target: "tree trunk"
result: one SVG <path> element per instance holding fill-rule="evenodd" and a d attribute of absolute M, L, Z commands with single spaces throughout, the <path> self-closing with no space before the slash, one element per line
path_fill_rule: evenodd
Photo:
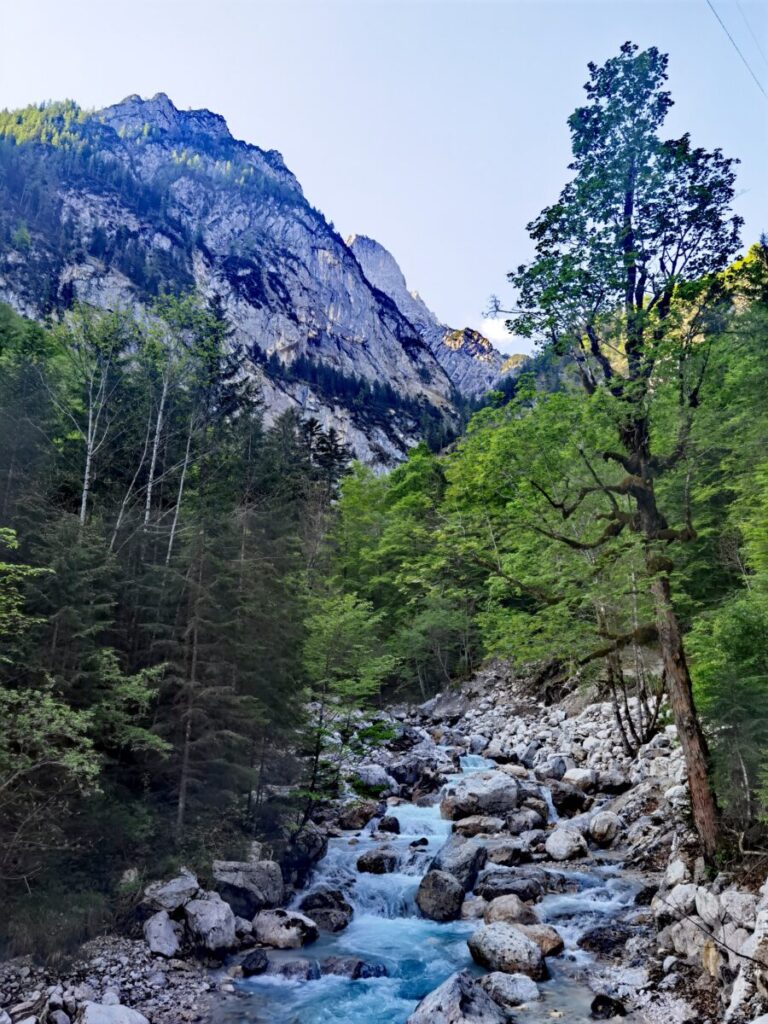
<path fill-rule="evenodd" d="M 686 763 L 693 818 L 702 843 L 702 851 L 708 863 L 713 863 L 716 854 L 719 834 L 717 810 L 708 775 L 708 752 L 705 738 L 700 727 L 694 704 L 690 677 L 677 618 L 672 606 L 670 584 L 667 576 L 661 575 L 655 578 L 651 586 L 656 608 L 657 625 L 670 703 Z"/>
<path fill-rule="evenodd" d="M 151 514 L 154 481 L 164 418 L 164 411 L 168 388 L 168 377 L 164 378 L 155 427 L 146 493 L 143 527 L 147 530 Z"/>

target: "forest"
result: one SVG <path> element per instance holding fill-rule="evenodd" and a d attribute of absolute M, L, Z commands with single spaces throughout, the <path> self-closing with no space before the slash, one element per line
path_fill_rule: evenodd
<path fill-rule="evenodd" d="M 517 297 L 509 329 L 537 341 L 540 354 L 510 388 L 489 395 L 455 441 L 434 421 L 407 460 L 386 475 L 354 463 L 336 433 L 288 412 L 267 427 L 258 392 L 220 310 L 184 291 L 158 294 L 145 318 L 78 305 L 42 326 L 0 307 L 0 811 L 0 896 L 11 911 L 0 924 L 0 942 L 13 952 L 64 947 L 113 919 L 130 896 L 119 881 L 129 867 L 153 876 L 241 852 L 249 839 L 290 835 L 341 785 L 337 743 L 376 743 L 376 729 L 354 736 L 351 712 L 403 700 L 425 700 L 493 658 L 507 659 L 551 701 L 570 688 L 594 683 L 613 706 L 622 744 L 631 754 L 671 720 L 680 728 L 691 784 L 692 815 L 709 860 L 725 865 L 766 840 L 768 812 L 768 394 L 768 239 L 742 252 L 732 205 L 736 170 L 732 159 L 659 136 L 669 106 L 664 55 L 626 45 L 619 56 L 591 70 L 586 103 L 570 118 L 574 176 L 559 198 L 528 226 L 536 256 L 509 276 Z M 365 414 L 381 418 L 394 399 L 386 382 L 369 387 L 305 361 L 284 375 L 355 395 Z"/>

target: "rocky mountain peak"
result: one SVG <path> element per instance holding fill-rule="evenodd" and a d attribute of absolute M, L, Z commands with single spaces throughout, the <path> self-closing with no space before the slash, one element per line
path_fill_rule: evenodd
<path fill-rule="evenodd" d="M 205 109 L 183 111 L 178 109 L 164 92 L 159 92 L 148 100 L 134 93 L 118 103 L 103 109 L 99 115 L 102 121 L 122 134 L 135 135 L 140 134 L 149 128 L 173 136 L 206 136 L 213 139 L 231 141 L 232 137 L 224 117 Z"/>

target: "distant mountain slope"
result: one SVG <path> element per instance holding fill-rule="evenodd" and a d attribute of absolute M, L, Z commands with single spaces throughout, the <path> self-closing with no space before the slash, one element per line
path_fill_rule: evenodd
<path fill-rule="evenodd" d="M 163 93 L 145 101 L 136 95 L 94 114 L 69 103 L 0 114 L 0 299 L 30 317 L 41 318 L 77 299 L 107 308 L 144 305 L 159 291 L 195 288 L 203 297 L 217 302 L 249 356 L 249 369 L 261 379 L 268 421 L 292 406 L 337 429 L 364 461 L 385 466 L 395 462 L 424 434 L 425 422 L 455 421 L 454 388 L 474 396 L 496 379 L 501 358 L 478 334 L 457 334 L 453 343 L 437 320 L 416 297 L 409 304 L 391 282 L 378 280 L 359 244 L 350 249 L 321 214 L 311 206 L 280 155 L 233 139 L 223 118 L 206 110 L 179 111 Z M 378 385 L 377 402 L 366 401 L 366 387 Z"/>
<path fill-rule="evenodd" d="M 347 243 L 357 258 L 369 282 L 390 297 L 404 316 L 414 325 L 453 384 L 463 394 L 475 398 L 492 388 L 500 376 L 518 369 L 514 362 L 507 365 L 505 358 L 482 334 L 470 328 L 458 330 L 445 326 L 426 305 L 418 294 L 408 289 L 405 277 L 392 254 L 376 241 L 365 236 L 353 235 Z"/>

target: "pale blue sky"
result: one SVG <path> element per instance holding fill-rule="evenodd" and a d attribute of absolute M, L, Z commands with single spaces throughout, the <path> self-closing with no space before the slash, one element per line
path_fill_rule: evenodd
<path fill-rule="evenodd" d="M 490 293 L 505 294 L 505 272 L 530 255 L 524 224 L 556 196 L 566 177 L 569 154 L 566 118 L 582 98 L 588 60 L 604 61 L 627 39 L 670 52 L 670 84 L 676 103 L 668 122 L 670 134 L 690 130 L 696 143 L 741 157 L 738 210 L 746 219 L 745 239 L 751 240 L 767 229 L 768 105 L 704 0 L 495 0 L 131 0 L 6 0 L 3 6 L 3 55 L 0 61 L 0 106 L 13 107 L 48 98 L 72 98 L 85 106 L 104 106 L 130 93 L 167 92 L 179 107 L 206 107 L 224 115 L 236 137 L 281 151 L 309 197 L 344 235 L 355 232 L 375 237 L 394 252 L 410 283 L 448 324 L 480 326 Z M 762 0 L 712 0 L 768 93 L 768 5 Z M 510 339 L 503 347 L 515 351 L 521 344 Z"/>

